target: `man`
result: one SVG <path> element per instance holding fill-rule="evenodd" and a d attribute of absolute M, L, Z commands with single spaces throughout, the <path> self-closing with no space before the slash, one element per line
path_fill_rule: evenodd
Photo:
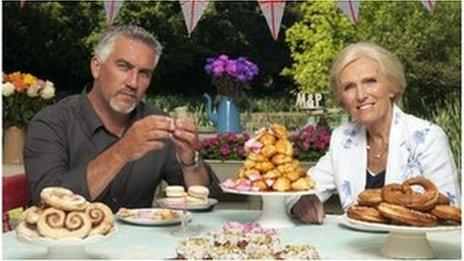
<path fill-rule="evenodd" d="M 46 186 L 60 186 L 68 188 L 92 201 L 100 201 L 110 206 L 113 211 L 117 211 L 120 207 L 151 207 L 155 189 L 162 179 L 171 184 L 183 185 L 187 188 L 192 185 L 208 185 L 213 196 L 220 193 L 217 179 L 209 167 L 199 160 L 195 145 L 198 141 L 197 128 L 191 119 L 186 118 L 174 120 L 161 111 L 151 108 L 140 100 L 147 90 L 162 50 L 160 43 L 149 33 L 142 28 L 135 26 L 112 26 L 102 34 L 90 64 L 94 80 L 91 88 L 85 88 L 82 94 L 68 97 L 38 113 L 29 125 L 25 149 L 25 166 L 33 203 L 38 203 L 40 191 Z"/>

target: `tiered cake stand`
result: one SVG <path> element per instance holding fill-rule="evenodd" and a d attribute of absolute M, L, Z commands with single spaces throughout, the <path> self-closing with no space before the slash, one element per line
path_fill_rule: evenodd
<path fill-rule="evenodd" d="M 236 190 L 223 188 L 223 191 L 228 193 L 244 195 L 255 196 L 261 196 L 263 202 L 262 207 L 262 211 L 260 216 L 256 222 L 260 223 L 262 227 L 273 228 L 282 228 L 293 227 L 296 225 L 290 219 L 286 212 L 286 208 L 285 203 L 287 197 L 292 196 L 298 196 L 314 194 L 316 191 L 312 190 L 293 192 L 264 192 L 242 191 L 238 191 Z"/>
<path fill-rule="evenodd" d="M 345 225 L 356 229 L 376 231 L 388 231 L 389 233 L 386 241 L 380 250 L 381 254 L 388 257 L 399 258 L 412 258 L 416 259 L 431 258 L 435 257 L 433 250 L 428 241 L 425 233 L 452 231 L 461 229 L 461 226 L 454 226 L 442 225 L 435 227 L 416 227 L 397 225 L 374 223 L 365 222 L 349 218 L 343 214 L 341 222 Z"/>

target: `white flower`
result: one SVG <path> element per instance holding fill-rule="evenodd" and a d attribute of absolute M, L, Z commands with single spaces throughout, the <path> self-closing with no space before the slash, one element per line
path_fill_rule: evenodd
<path fill-rule="evenodd" d="M 44 99 L 50 99 L 54 97 L 55 95 L 55 90 L 53 82 L 47 81 L 45 83 L 45 86 L 40 95 Z"/>
<path fill-rule="evenodd" d="M 30 97 L 37 97 L 39 95 L 39 91 L 40 87 L 37 85 L 36 84 L 29 86 L 27 89 L 27 95 Z"/>
<path fill-rule="evenodd" d="M 7 82 L 3 84 L 3 86 L 2 90 L 3 96 L 7 97 L 13 94 L 15 90 L 15 89 L 14 85 L 11 82 Z"/>

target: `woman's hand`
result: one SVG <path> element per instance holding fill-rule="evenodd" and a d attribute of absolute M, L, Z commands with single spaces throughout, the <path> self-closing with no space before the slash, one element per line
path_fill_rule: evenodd
<path fill-rule="evenodd" d="M 308 196 L 302 196 L 294 205 L 291 210 L 291 214 L 296 218 L 301 221 L 308 223 L 315 223 L 320 224 L 323 222 L 323 218 L 325 218 L 325 214 L 322 202 L 319 199 L 316 195 L 310 195 Z"/>

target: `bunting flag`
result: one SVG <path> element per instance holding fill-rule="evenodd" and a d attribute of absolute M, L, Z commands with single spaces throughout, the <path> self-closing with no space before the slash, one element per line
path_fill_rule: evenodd
<path fill-rule="evenodd" d="M 359 12 L 360 0 L 337 0 L 337 2 L 340 8 L 348 17 L 352 23 L 352 24 L 356 24 L 358 22 L 359 18 Z"/>
<path fill-rule="evenodd" d="M 20 10 L 24 8 L 26 1 L 27 0 L 20 0 Z"/>
<path fill-rule="evenodd" d="M 111 25 L 116 17 L 123 3 L 123 0 L 104 0 L 104 4 L 106 15 L 106 20 L 108 25 Z"/>
<path fill-rule="evenodd" d="M 258 1 L 260 8 L 264 15 L 267 23 L 271 31 L 272 36 L 275 41 L 277 40 L 284 11 L 286 2 L 285 0 L 258 0 Z"/>
<path fill-rule="evenodd" d="M 188 34 L 190 38 L 191 33 L 195 28 L 203 13 L 206 9 L 209 3 L 209 0 L 179 0 L 187 28 Z"/>
<path fill-rule="evenodd" d="M 421 1 L 424 6 L 429 12 L 433 13 L 435 6 L 435 0 L 423 0 Z"/>

